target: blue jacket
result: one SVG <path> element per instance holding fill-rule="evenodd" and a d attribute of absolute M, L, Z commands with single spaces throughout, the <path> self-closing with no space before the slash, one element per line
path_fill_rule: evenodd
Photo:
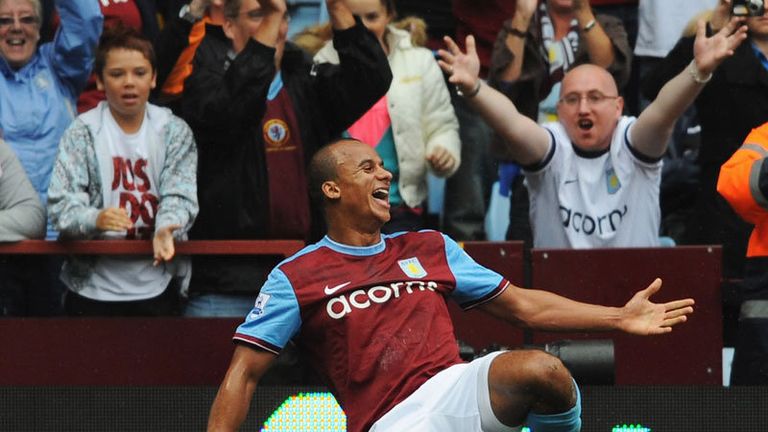
<path fill-rule="evenodd" d="M 0 133 L 16 153 L 30 180 L 44 204 L 47 198 L 47 190 L 60 139 L 63 133 L 77 115 L 75 105 L 77 96 L 85 84 L 92 69 L 95 51 L 102 28 L 103 18 L 97 1 L 88 0 L 57 0 L 56 4 L 61 20 L 61 26 L 53 41 L 40 46 L 30 61 L 15 72 L 2 57 L 0 61 Z"/>

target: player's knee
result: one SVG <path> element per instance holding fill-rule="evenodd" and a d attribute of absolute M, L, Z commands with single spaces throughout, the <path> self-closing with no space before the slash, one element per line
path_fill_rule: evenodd
<path fill-rule="evenodd" d="M 576 403 L 576 395 L 574 389 L 574 383 L 570 373 L 560 359 L 548 353 L 538 350 L 531 350 L 529 354 L 524 357 L 521 366 L 525 380 L 534 395 L 534 411 L 545 412 L 561 412 L 570 408 Z"/>
<path fill-rule="evenodd" d="M 570 380 L 570 374 L 560 359 L 544 351 L 538 350 L 530 350 L 526 356 L 521 359 L 522 361 L 520 366 L 531 379 L 540 382 L 550 382 L 564 380 Z"/>

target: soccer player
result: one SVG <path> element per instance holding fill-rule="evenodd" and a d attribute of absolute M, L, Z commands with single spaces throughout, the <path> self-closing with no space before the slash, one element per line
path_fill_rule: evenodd
<path fill-rule="evenodd" d="M 515 287 L 501 276 L 475 263 L 455 242 L 435 230 L 384 235 L 379 230 L 389 219 L 389 188 L 392 177 L 373 147 L 350 138 L 330 143 L 313 157 L 310 167 L 310 193 L 323 207 L 328 229 L 326 237 L 278 265 L 269 276 L 245 322 L 237 329 L 234 340 L 238 343 L 230 366 L 213 404 L 209 422 L 209 431 L 234 430 L 244 421 L 253 391 L 263 373 L 292 337 L 307 354 L 312 364 L 321 373 L 348 416 L 348 431 L 515 431 L 525 423 L 537 432 L 580 430 L 580 392 L 568 371 L 557 358 L 537 349 L 493 353 L 469 363 L 461 362 L 445 298 L 451 296 L 466 309 L 477 307 L 514 324 L 545 330 L 618 330 L 643 335 L 668 333 L 693 311 L 691 298 L 657 305 L 648 299 L 662 286 L 659 279 L 634 295 L 624 307 L 607 307 L 576 302 L 545 291 Z"/>

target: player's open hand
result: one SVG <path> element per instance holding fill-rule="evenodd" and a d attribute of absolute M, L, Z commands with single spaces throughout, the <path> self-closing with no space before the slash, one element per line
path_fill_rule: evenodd
<path fill-rule="evenodd" d="M 628 333 L 642 335 L 652 335 L 668 333 L 672 331 L 672 327 L 678 324 L 684 323 L 693 311 L 694 300 L 690 298 L 659 304 L 650 301 L 650 297 L 660 290 L 663 281 L 657 277 L 647 288 L 636 293 L 622 309 L 622 321 L 620 327 Z"/>

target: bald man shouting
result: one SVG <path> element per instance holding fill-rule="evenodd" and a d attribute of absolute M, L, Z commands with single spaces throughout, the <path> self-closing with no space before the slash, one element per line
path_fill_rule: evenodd
<path fill-rule="evenodd" d="M 662 160 L 674 123 L 696 97 L 717 67 L 746 38 L 746 28 L 741 19 L 734 19 L 711 38 L 706 36 L 705 23 L 700 21 L 694 49 L 694 58 L 686 69 L 667 83 L 653 103 L 636 118 L 623 116 L 623 100 L 611 75 L 603 68 L 593 65 L 582 65 L 570 70 L 563 79 L 557 109 L 559 120 L 541 126 L 520 113 L 507 97 L 482 83 L 478 77 L 479 66 L 473 36 L 466 37 L 466 52 L 462 52 L 453 40 L 446 38 L 446 50 L 440 50 L 440 64 L 458 90 L 504 140 L 510 154 L 523 166 L 530 197 L 530 215 L 535 248 L 658 247 L 660 218 L 659 195 Z"/>

